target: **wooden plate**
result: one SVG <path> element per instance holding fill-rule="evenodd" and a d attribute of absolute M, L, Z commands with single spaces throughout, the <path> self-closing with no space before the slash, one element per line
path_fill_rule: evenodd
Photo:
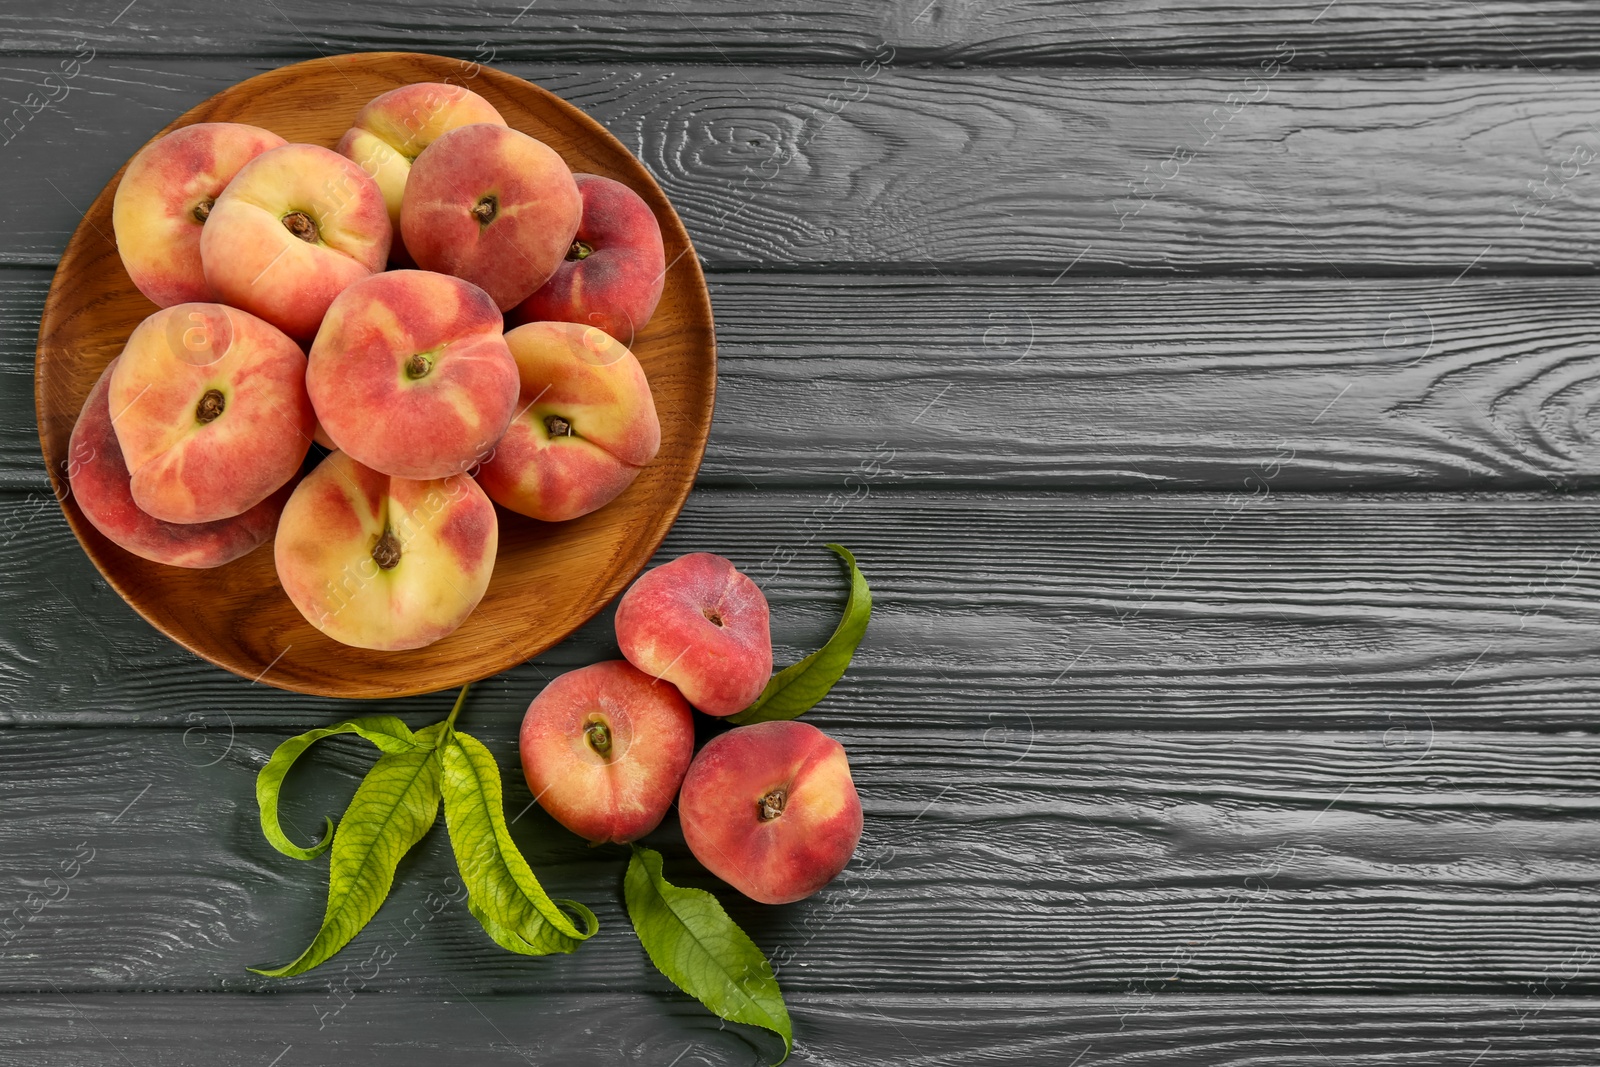
<path fill-rule="evenodd" d="M 620 498 L 591 515 L 563 524 L 544 524 L 500 510 L 500 547 L 493 578 L 479 607 L 456 633 L 427 648 L 400 653 L 373 652 L 336 643 L 306 622 L 277 583 L 270 543 L 227 566 L 198 572 L 147 562 L 113 545 L 87 522 L 69 492 L 65 466 L 70 432 L 88 391 L 138 323 L 156 309 L 131 284 L 112 241 L 111 209 L 121 169 L 99 194 L 67 246 L 54 278 L 42 319 L 36 359 L 36 405 L 43 455 L 68 522 L 102 575 L 141 615 L 179 644 L 238 675 L 297 692 L 346 697 L 400 696 L 440 690 L 495 674 L 558 643 L 615 597 L 648 562 L 679 513 L 694 480 L 709 432 L 715 388 L 714 328 L 708 294 L 687 234 L 660 187 L 620 142 L 576 107 L 521 79 L 465 61 L 414 53 L 364 53 L 300 62 L 243 81 L 185 113 L 162 132 L 201 121 L 237 121 L 265 127 L 294 142 L 334 146 L 362 105 L 382 92 L 419 80 L 458 83 L 489 99 L 512 126 L 551 145 L 574 170 L 602 174 L 626 183 L 648 202 L 661 224 L 669 266 L 660 308 L 632 345 L 650 380 L 661 423 L 661 452 Z"/>

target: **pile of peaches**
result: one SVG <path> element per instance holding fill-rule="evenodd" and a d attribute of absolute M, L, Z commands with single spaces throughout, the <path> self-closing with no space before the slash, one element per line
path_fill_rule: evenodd
<path fill-rule="evenodd" d="M 621 493 L 659 450 L 660 428 L 648 380 L 629 347 L 661 299 L 665 266 L 660 228 L 648 205 L 628 187 L 602 176 L 573 173 L 553 148 L 509 126 L 489 101 L 459 86 L 417 82 L 381 95 L 359 110 L 336 149 L 290 142 L 264 129 L 232 122 L 185 126 L 147 145 L 129 163 L 114 198 L 113 221 L 118 250 L 133 284 L 160 308 L 138 325 L 94 386 L 74 426 L 67 463 L 72 490 L 88 522 L 121 548 L 158 563 L 194 569 L 224 565 L 272 539 L 278 580 L 306 620 L 337 642 L 384 651 L 422 647 L 456 630 L 481 600 L 493 569 L 499 537 L 494 504 L 543 521 L 566 521 L 601 508 Z M 313 441 L 330 451 L 302 477 Z"/>
<path fill-rule="evenodd" d="M 760 697 L 772 674 L 773 660 L 768 604 L 758 585 L 722 556 L 700 552 L 680 557 L 643 574 L 618 601 L 614 629 L 623 658 L 566 672 L 549 683 L 530 704 L 522 725 L 518 748 L 529 788 L 540 806 L 566 828 L 594 843 L 630 843 L 656 829 L 676 799 L 685 843 L 705 868 L 755 901 L 770 904 L 788 903 L 811 896 L 844 870 L 863 832 L 863 814 L 843 745 L 808 723 L 789 720 L 759 721 L 720 733 L 695 754 L 692 707 L 718 719 L 739 714 Z"/>

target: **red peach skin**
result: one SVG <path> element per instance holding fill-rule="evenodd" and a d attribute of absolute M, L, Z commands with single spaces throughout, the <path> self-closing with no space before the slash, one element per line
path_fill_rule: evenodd
<path fill-rule="evenodd" d="M 538 140 L 507 127 L 481 123 L 456 128 L 441 135 L 416 158 L 406 182 L 401 211 L 401 233 L 406 249 L 420 267 L 461 277 L 485 289 L 502 311 L 511 309 L 547 281 L 567 253 L 579 223 L 582 202 L 569 169 L 556 152 Z"/>
<path fill-rule="evenodd" d="M 655 568 L 642 575 L 620 599 L 615 617 L 616 634 L 623 656 L 646 674 L 673 682 L 694 707 L 712 716 L 729 716 L 744 710 L 758 697 L 771 677 L 773 662 L 768 605 L 758 586 L 725 558 L 709 553 L 692 553 Z"/>
<path fill-rule="evenodd" d="M 334 451 L 300 482 L 284 509 L 273 547 L 279 583 L 307 620 L 334 640 L 357 647 L 389 651 L 420 648 L 449 635 L 465 621 L 487 590 L 497 553 L 498 529 L 493 505 L 469 476 L 427 481 L 392 478 L 363 466 L 343 452 Z"/>
<path fill-rule="evenodd" d="M 650 387 L 640 364 L 628 349 L 599 329 L 563 322 L 532 323 L 510 331 L 505 338 L 518 369 L 520 390 L 514 419 L 477 477 L 492 499 L 508 509 L 544 521 L 566 521 L 594 511 L 621 495 L 660 448 L 660 427 Z"/>
<path fill-rule="evenodd" d="M 541 806 L 566 828 L 594 843 L 627 843 L 656 829 L 675 798 L 693 754 L 694 732 L 691 708 L 674 687 L 644 674 L 623 660 L 614 660 L 583 667 L 555 678 L 530 704 L 521 727 L 519 750 L 529 788 Z"/>
<path fill-rule="evenodd" d="M 260 503 L 297 473 L 310 446 L 315 420 L 305 388 L 306 359 L 298 346 L 278 329 L 248 313 L 216 303 L 185 303 L 157 311 L 138 325 L 129 337 L 110 380 L 110 402 L 134 500 L 152 516 L 170 522 L 207 522 L 238 515 Z"/>
<path fill-rule="evenodd" d="M 324 433 L 341 449 L 366 466 L 392 476 L 416 479 L 441 478 L 470 469 L 487 458 L 511 421 L 517 401 L 519 373 L 503 334 L 503 317 L 484 291 L 458 278 L 424 271 L 398 270 L 377 274 L 347 288 L 331 305 L 311 349 L 306 385 Z"/>
<path fill-rule="evenodd" d="M 755 901 L 770 904 L 788 903 L 813 895 L 844 869 L 854 852 L 863 828 L 862 811 L 843 747 L 811 725 L 797 721 L 774 721 L 734 728 L 708 742 L 688 769 L 679 800 L 680 820 L 686 842 L 697 859 L 714 874 Z"/>
<path fill-rule="evenodd" d="M 403 193 L 411 165 L 418 155 L 441 134 L 459 126 L 481 123 L 507 125 L 498 111 L 481 96 L 458 85 L 435 82 L 421 82 L 404 85 L 372 99 L 356 114 L 351 127 L 338 143 L 336 150 L 362 167 L 374 179 L 382 190 L 392 225 L 398 234 Z M 404 248 L 397 239 L 391 253 L 392 258 Z"/>
<path fill-rule="evenodd" d="M 146 560 L 177 567 L 204 569 L 224 565 L 250 552 L 271 537 L 292 487 L 287 485 L 240 516 L 206 523 L 171 523 L 156 519 L 136 506 L 129 487 L 130 477 L 115 435 L 109 402 L 109 383 L 116 362 L 115 358 L 96 382 L 76 422 L 69 442 L 67 471 L 72 492 L 84 516 L 101 533 L 118 546 Z"/>
<path fill-rule="evenodd" d="M 304 144 L 290 144 L 265 152 L 244 166 L 219 196 L 202 231 L 200 250 L 206 281 L 221 301 L 258 315 L 296 339 L 311 339 L 331 302 L 343 289 L 385 267 L 393 234 L 381 190 L 359 165 L 326 148 Z"/>
<path fill-rule="evenodd" d="M 517 322 L 566 321 L 598 327 L 630 347 L 651 318 L 663 292 L 665 268 L 663 240 L 657 220 L 645 201 L 624 184 L 596 174 L 574 174 L 583 204 L 580 224 L 570 249 L 550 280 L 515 310 Z"/>
<path fill-rule="evenodd" d="M 118 185 L 113 204 L 113 228 L 122 262 L 135 286 L 157 306 L 216 299 L 204 276 L 200 248 L 202 230 L 215 201 L 238 171 L 257 155 L 286 143 L 282 136 L 242 123 L 197 123 L 174 131 L 146 145 L 131 160 Z"/>

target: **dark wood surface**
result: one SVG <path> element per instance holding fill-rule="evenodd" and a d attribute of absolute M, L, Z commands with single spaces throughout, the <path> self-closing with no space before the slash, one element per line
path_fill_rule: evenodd
<path fill-rule="evenodd" d="M 1592 118 L 1600 73 L 1541 71 L 1301 71 L 1266 45 L 1262 61 L 1277 63 L 1275 78 L 1252 66 L 1189 71 L 1134 67 L 926 69 L 896 62 L 839 66 L 506 62 L 503 69 L 553 90 L 597 118 L 646 164 L 676 206 L 707 268 L 1030 274 L 1049 282 L 1076 259 L 1073 274 L 1314 274 L 1342 282 L 1360 274 L 1483 274 L 1500 271 L 1593 273 L 1600 200 L 1600 136 Z M 6 147 L 0 177 L 10 191 L 0 213 L 8 239 L 0 263 L 51 265 L 83 211 L 121 162 L 176 113 L 280 59 L 95 56 L 58 101 Z M 22 99 L 58 64 L 24 56 L 0 74 L 0 94 Z M 72 169 L 52 172 L 28 163 L 48 152 L 80 155 Z"/>
<path fill-rule="evenodd" d="M 64 524 L 39 459 L 30 388 L 43 293 L 79 212 L 144 138 L 215 90 L 281 63 L 354 49 L 416 49 L 494 62 L 583 106 L 643 159 L 681 212 L 709 276 L 721 359 L 716 419 L 698 486 L 660 555 L 718 550 L 755 574 L 772 601 L 778 660 L 789 662 L 826 637 L 844 595 L 826 539 L 852 546 L 874 584 L 878 611 L 853 671 L 811 719 L 848 746 L 867 813 L 862 852 L 840 881 L 811 902 L 775 909 L 723 898 L 779 966 L 797 1024 L 796 1063 L 1583 1065 L 1600 1060 L 1600 740 L 1600 473 L 1596 245 L 1600 224 L 1600 10 L 1579 1 L 992 3 L 495 2 L 487 5 L 288 1 L 232 8 L 190 0 L 74 1 L 0 13 L 0 97 L 19 107 L 74 50 L 95 52 L 63 96 L 0 137 L 0 807 L 0 914 L 20 905 L 81 842 L 97 851 L 83 873 L 0 950 L 0 1064 L 770 1063 L 772 1041 L 719 1023 L 656 976 L 630 939 L 617 899 L 621 853 L 589 850 L 534 808 L 513 830 L 548 885 L 595 907 L 604 932 L 574 957 L 531 960 L 500 953 L 454 905 L 408 941 L 401 923 L 451 871 L 437 834 L 404 865 L 394 899 L 352 950 L 403 942 L 403 951 L 334 1016 L 329 972 L 272 984 L 244 970 L 298 952 L 320 913 L 320 869 L 273 853 L 254 826 L 252 776 L 279 739 L 359 710 L 437 718 L 451 694 L 357 705 L 254 687 L 196 659 L 151 630 L 103 583 Z M 513 765 L 515 723 L 546 678 L 617 652 L 605 612 L 565 643 L 481 686 L 463 720 L 503 761 L 513 815 L 530 799 Z M 296 779 L 289 819 L 306 830 L 347 796 L 365 758 L 336 742 Z M 683 880 L 707 886 L 670 823 L 656 839 Z"/>
<path fill-rule="evenodd" d="M 1458 1067 L 1473 1060 L 1522 1067 L 1591 1067 L 1600 1051 L 1594 1004 L 1578 998 L 1402 997 L 1173 996 L 1158 1000 L 1134 996 L 880 995 L 864 1009 L 861 994 L 844 986 L 831 996 L 804 994 L 789 999 L 796 1024 L 812 1034 L 807 1061 L 849 1067 L 902 1063 L 943 1065 L 1088 1064 L 1205 1064 L 1217 1067 L 1308 1067 L 1357 1062 L 1368 1067 Z M 86 1063 L 159 1063 L 173 1067 L 257 1067 L 272 1061 L 382 1067 L 397 1063 L 467 1062 L 489 1066 L 548 1063 L 592 1067 L 622 1063 L 695 1065 L 771 1063 L 774 1044 L 724 1027 L 680 998 L 648 994 L 597 994 L 483 997 L 359 996 L 320 1030 L 317 998 L 297 995 L 253 999 L 251 1011 L 239 1012 L 239 997 L 159 994 L 86 996 L 72 993 L 0 998 L 0 1063 L 8 1067 L 74 1067 Z"/>
<path fill-rule="evenodd" d="M 1591 905 L 1600 869 L 1600 740 L 1588 735 L 1465 732 L 1408 724 L 1357 732 L 1085 732 L 995 718 L 984 731 L 828 726 L 847 749 L 869 819 L 854 865 L 823 895 L 781 910 L 727 896 L 730 913 L 777 957 L 786 989 L 827 995 L 844 986 L 903 993 L 1393 993 L 1456 991 L 1492 995 L 1540 981 L 1593 949 L 1600 922 Z M 321 865 L 276 863 L 259 853 L 253 781 L 282 732 L 197 725 L 185 728 L 20 730 L 0 779 L 8 803 L 5 872 L 58 895 L 42 878 L 83 843 L 95 852 L 68 889 L 14 938 L 0 993 L 93 987 L 316 993 L 398 939 L 407 947 L 363 984 L 368 991 L 468 995 L 670 989 L 638 951 L 617 897 L 627 851 L 590 848 L 536 808 L 517 820 L 513 833 L 549 890 L 592 906 L 605 931 L 577 954 L 533 960 L 486 947 L 480 926 L 462 907 L 442 912 L 413 940 L 401 923 L 454 876 L 453 856 L 440 846 L 408 859 L 388 907 L 331 966 L 290 981 L 260 978 L 242 968 L 282 963 L 311 938 L 322 915 Z M 359 745 L 339 745 L 296 780 L 281 810 L 295 839 L 309 843 L 371 760 Z M 506 765 L 515 765 L 513 734 L 490 721 L 475 728 Z M 695 864 L 672 829 L 656 835 L 671 868 L 686 875 Z M 1565 977 L 1567 994 L 1600 990 L 1591 965 Z M 507 806 L 513 816 L 532 802 L 525 784 L 507 775 Z"/>
<path fill-rule="evenodd" d="M 1139 0 L 1089 0 L 1065 5 L 1030 0 L 887 0 L 869 5 L 842 0 L 685 0 L 650 6 L 633 0 L 540 0 L 535 10 L 523 0 L 487 0 L 469 5 L 374 5 L 287 0 L 246 7 L 221 20 L 207 0 L 172 0 L 128 9 L 91 0 L 57 0 L 47 12 L 13 14 L 0 22 L 0 46 L 13 55 L 53 54 L 84 42 L 119 55 L 163 55 L 219 52 L 302 58 L 324 52 L 405 47 L 502 59 L 621 60 L 645 58 L 684 63 L 855 63 L 891 46 L 902 62 L 938 65 L 1252 65 L 1287 38 L 1325 66 L 1588 65 L 1596 59 L 1600 13 L 1582 0 L 1397 0 L 1293 0 L 1267 5 L 1254 0 L 1184 0 L 1153 5 Z"/>

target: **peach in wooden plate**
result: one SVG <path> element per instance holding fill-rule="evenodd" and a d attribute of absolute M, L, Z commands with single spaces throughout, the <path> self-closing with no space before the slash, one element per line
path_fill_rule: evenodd
<path fill-rule="evenodd" d="M 527 323 L 505 334 L 521 382 L 513 422 L 477 475 L 491 499 L 515 512 L 547 521 L 565 521 L 593 512 L 621 494 L 655 456 L 660 444 L 660 424 L 649 384 L 636 358 L 625 346 L 599 329 L 566 322 Z"/>
<path fill-rule="evenodd" d="M 394 247 L 402 247 L 398 239 L 402 198 L 411 166 L 419 154 L 440 135 L 459 126 L 481 123 L 505 125 L 505 120 L 491 104 L 464 86 L 434 82 L 417 82 L 386 92 L 366 103 L 354 117 L 351 127 L 340 140 L 336 150 L 362 167 L 376 182 L 382 192 L 397 239 Z"/>
<path fill-rule="evenodd" d="M 221 301 L 256 314 L 298 340 L 313 337 L 331 301 L 348 286 L 385 267 L 393 233 L 379 187 L 359 166 L 324 147 L 296 143 L 267 151 L 244 166 L 218 197 L 201 235 L 201 256 L 206 280 Z"/>
<path fill-rule="evenodd" d="M 440 478 L 470 469 L 489 455 L 509 424 L 518 395 L 517 368 L 503 333 L 503 317 L 485 292 L 462 279 L 426 271 L 394 270 L 376 274 L 344 290 L 331 305 L 311 349 L 306 381 L 323 432 L 335 444 L 365 465 L 394 476 L 417 479 Z"/>
<path fill-rule="evenodd" d="M 71 436 L 68 470 L 73 501 L 92 525 L 116 545 L 146 560 L 175 567 L 205 569 L 222 566 L 246 554 L 271 538 L 293 485 L 285 485 L 268 498 L 239 516 L 203 523 L 171 523 L 154 518 L 135 504 L 130 487 L 131 479 L 115 435 L 109 401 L 109 379 L 117 363 L 114 359 L 91 391 Z"/>
<path fill-rule="evenodd" d="M 503 312 L 523 301 L 552 276 L 570 247 L 581 216 L 581 198 L 570 170 L 559 154 L 537 139 L 516 130 L 488 123 L 449 130 L 426 148 L 412 166 L 402 202 L 400 231 L 409 254 L 424 268 L 459 276 L 485 289 Z"/>
<path fill-rule="evenodd" d="M 200 251 L 201 234 L 215 201 L 235 174 L 248 162 L 265 151 L 286 144 L 280 136 L 251 125 L 235 123 L 200 123 L 175 130 L 145 147 L 130 162 L 113 204 L 113 224 L 119 252 L 133 282 L 152 301 L 162 307 L 184 302 L 213 300 L 214 295 L 204 276 Z"/>
<path fill-rule="evenodd" d="M 109 398 L 134 500 L 155 518 L 178 523 L 206 522 L 239 515 L 263 500 L 297 473 L 309 449 L 315 420 L 305 386 L 307 360 L 297 345 L 280 331 L 251 314 L 216 303 L 184 303 L 157 311 L 133 330 L 110 379 Z"/>
<path fill-rule="evenodd" d="M 551 278 L 513 311 L 517 321 L 530 322 L 556 320 L 596 326 L 628 346 L 647 324 L 661 296 L 665 266 L 660 228 L 645 201 L 624 184 L 598 175 L 575 174 L 583 206 L 580 224 L 569 250 Z"/>
<path fill-rule="evenodd" d="M 338 642 L 368 649 L 394 651 L 426 647 L 457 629 L 482 599 L 494 567 L 499 531 L 493 504 L 471 478 L 461 474 L 438 480 L 399 479 L 367 468 L 342 451 L 334 451 L 301 481 L 285 506 L 274 543 L 275 567 L 284 590 L 310 623 Z"/>

